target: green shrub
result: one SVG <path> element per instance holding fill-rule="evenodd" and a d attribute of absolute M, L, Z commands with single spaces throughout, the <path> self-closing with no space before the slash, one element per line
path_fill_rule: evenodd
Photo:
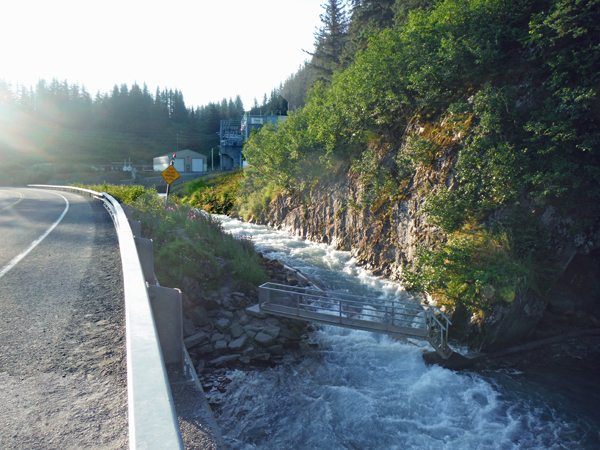
<path fill-rule="evenodd" d="M 519 257 L 514 251 L 512 238 L 507 232 L 493 232 L 480 227 L 467 226 L 462 230 L 452 235 L 446 243 L 441 243 L 434 249 L 420 246 L 412 264 L 405 266 L 402 272 L 402 280 L 409 289 L 429 294 L 439 304 L 456 306 L 463 305 L 470 312 L 487 311 L 496 303 L 509 303 L 513 301 L 518 292 L 533 284 L 534 271 L 532 259 Z"/>

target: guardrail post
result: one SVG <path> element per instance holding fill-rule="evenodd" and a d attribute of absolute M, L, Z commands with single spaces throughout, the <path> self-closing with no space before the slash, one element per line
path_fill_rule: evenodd
<path fill-rule="evenodd" d="M 141 235 L 141 225 L 140 221 L 129 219 L 128 220 L 133 236 L 136 237 L 140 237 Z"/>
<path fill-rule="evenodd" d="M 183 337 L 181 291 L 178 289 L 147 285 L 148 289 L 152 311 L 158 335 L 165 364 L 176 363 L 183 364 Z"/>
<path fill-rule="evenodd" d="M 157 281 L 154 270 L 153 245 L 153 240 L 139 237 L 134 237 L 136 247 L 145 281 L 151 285 L 157 285 Z"/>

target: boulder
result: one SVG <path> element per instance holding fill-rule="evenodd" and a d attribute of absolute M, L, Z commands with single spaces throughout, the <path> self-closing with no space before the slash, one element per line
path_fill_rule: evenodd
<path fill-rule="evenodd" d="M 231 323 L 229 319 L 222 318 L 224 319 L 220 319 L 215 323 L 215 327 L 222 333 L 226 333 Z"/>
<path fill-rule="evenodd" d="M 254 338 L 254 339 L 257 343 L 263 347 L 269 347 L 273 345 L 276 342 L 275 337 L 272 336 L 263 332 L 258 332 Z"/>
<path fill-rule="evenodd" d="M 200 355 L 204 355 L 212 353 L 214 350 L 213 346 L 209 343 L 202 346 L 196 350 L 196 354 Z"/>
<path fill-rule="evenodd" d="M 219 366 L 223 366 L 236 361 L 240 358 L 241 354 L 234 354 L 232 355 L 226 355 L 222 356 L 210 361 L 209 363 L 210 365 Z"/>
<path fill-rule="evenodd" d="M 183 336 L 186 337 L 193 335 L 195 332 L 195 328 L 193 320 L 184 316 L 182 319 L 183 332 Z"/>
<path fill-rule="evenodd" d="M 208 319 L 207 312 L 205 308 L 201 306 L 197 306 L 187 312 L 187 316 L 192 320 L 195 327 L 200 327 L 204 326 L 208 323 Z"/>
<path fill-rule="evenodd" d="M 235 324 L 231 326 L 229 331 L 230 331 L 231 334 L 233 339 L 237 339 L 238 338 L 244 334 L 244 330 L 242 326 L 238 324 Z"/>
<path fill-rule="evenodd" d="M 215 351 L 219 352 L 223 352 L 227 349 L 228 345 L 226 341 L 224 340 L 220 340 L 216 342 L 214 346 Z"/>
<path fill-rule="evenodd" d="M 184 344 L 188 349 L 200 344 L 208 340 L 208 338 L 204 332 L 201 331 L 197 333 L 184 339 Z"/>
<path fill-rule="evenodd" d="M 234 340 L 229 343 L 229 349 L 233 351 L 238 351 L 242 350 L 245 346 L 247 342 L 247 337 L 244 335 Z"/>
<path fill-rule="evenodd" d="M 224 334 L 218 333 L 214 333 L 211 338 L 211 342 L 215 342 L 220 340 L 224 340 L 225 336 Z"/>
<path fill-rule="evenodd" d="M 271 355 L 278 356 L 279 356 L 283 355 L 284 351 L 284 349 L 282 345 L 279 344 L 268 347 L 267 349 Z"/>
<path fill-rule="evenodd" d="M 273 337 L 275 339 L 278 337 L 281 329 L 277 326 L 272 325 L 265 327 L 262 331 L 263 333 Z"/>
<path fill-rule="evenodd" d="M 300 335 L 295 331 L 291 329 L 287 328 L 283 327 L 285 328 L 281 328 L 279 335 L 279 336 L 283 337 L 287 339 L 296 341 L 300 340 Z"/>

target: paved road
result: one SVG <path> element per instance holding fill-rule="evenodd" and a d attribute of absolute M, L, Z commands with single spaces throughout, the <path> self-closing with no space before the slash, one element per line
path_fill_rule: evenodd
<path fill-rule="evenodd" d="M 106 449 L 127 448 L 127 404 L 122 274 L 116 236 L 111 219 L 100 203 L 71 193 L 21 188 L 0 188 L 0 449 Z"/>

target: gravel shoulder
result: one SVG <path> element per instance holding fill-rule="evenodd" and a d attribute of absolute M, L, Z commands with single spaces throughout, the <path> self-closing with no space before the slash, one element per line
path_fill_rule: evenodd
<path fill-rule="evenodd" d="M 100 204 L 75 195 L 66 195 L 71 203 L 71 208 L 64 220 L 35 251 L 22 261 L 12 278 L 5 277 L 0 284 L 0 297 L 3 326 L 0 337 L 0 449 L 124 449 L 128 447 L 125 331 L 121 261 L 116 234 L 111 218 Z M 90 250 L 79 253 L 77 248 L 83 240 L 91 243 Z M 66 280 L 54 275 L 62 271 L 70 272 Z M 16 288 L 25 283 L 27 287 L 22 293 Z M 41 280 L 42 275 L 50 276 L 52 280 Z"/>

